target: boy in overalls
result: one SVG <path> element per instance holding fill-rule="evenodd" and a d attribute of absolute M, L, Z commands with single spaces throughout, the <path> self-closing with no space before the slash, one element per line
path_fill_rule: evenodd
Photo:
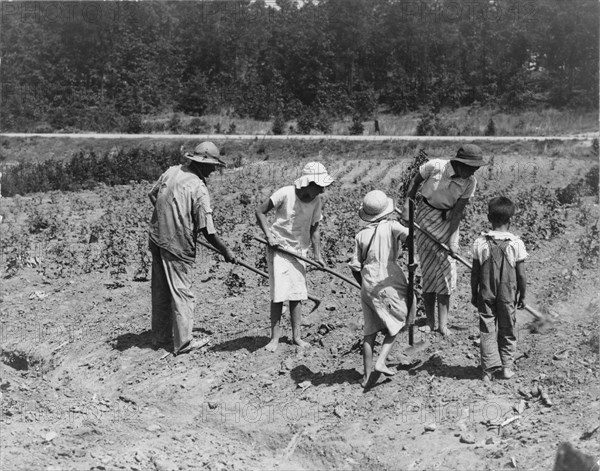
<path fill-rule="evenodd" d="M 492 226 L 492 230 L 484 233 L 473 243 L 473 267 L 471 277 L 472 298 L 471 302 L 479 311 L 481 363 L 484 381 L 490 381 L 497 370 L 502 369 L 501 378 L 508 379 L 515 375 L 512 369 L 516 348 L 516 308 L 524 308 L 526 292 L 526 280 L 524 264 L 527 254 L 523 240 L 509 232 L 511 218 L 515 211 L 515 205 L 507 197 L 495 197 L 488 204 L 488 219 Z"/>

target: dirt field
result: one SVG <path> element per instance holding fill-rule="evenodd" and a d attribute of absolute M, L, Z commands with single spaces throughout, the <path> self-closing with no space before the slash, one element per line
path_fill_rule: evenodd
<path fill-rule="evenodd" d="M 145 230 L 151 211 L 146 195 L 150 182 L 69 194 L 58 192 L 2 199 L 2 329 L 0 467 L 7 470 L 128 470 L 365 469 L 438 470 L 551 469 L 559 442 L 568 441 L 589 455 L 600 456 L 598 421 L 600 409 L 598 338 L 600 303 L 597 286 L 598 198 L 588 181 L 597 157 L 563 158 L 543 153 L 522 156 L 508 150 L 478 175 L 479 191 L 462 226 L 462 254 L 469 259 L 469 244 L 486 226 L 484 209 L 490 197 L 502 193 L 519 204 L 514 231 L 522 236 L 528 248 L 529 303 L 545 312 L 548 322 L 536 329 L 528 312 L 518 311 L 517 377 L 485 384 L 480 380 L 477 315 L 469 302 L 469 273 L 459 266 L 459 289 L 452 301 L 450 338 L 420 333 L 428 345 L 424 350 L 406 355 L 407 336 L 399 336 L 389 361 L 399 372 L 364 392 L 360 386 L 362 322 L 358 290 L 324 273 L 309 270 L 309 290 L 324 301 L 314 313 L 310 301 L 304 304 L 303 336 L 312 346 L 300 351 L 289 342 L 289 313 L 282 320 L 288 334 L 275 354 L 264 351 L 269 336 L 268 289 L 261 277 L 201 249 L 197 262 L 195 334 L 212 336 L 212 344 L 202 351 L 176 357 L 151 347 L 149 261 Z M 356 214 L 361 197 L 370 189 L 381 188 L 397 199 L 410 159 L 339 160 L 333 154 L 321 158 L 338 180 L 325 195 L 322 239 L 328 266 L 346 275 L 354 235 L 361 225 Z M 309 155 L 300 162 L 252 161 L 209 179 L 217 227 L 239 257 L 264 270 L 263 250 L 250 236 L 260 234 L 252 216 L 256 205 L 282 185 L 289 184 L 306 161 L 317 158 Z M 548 392 L 548 401 L 530 393 L 540 385 Z"/>

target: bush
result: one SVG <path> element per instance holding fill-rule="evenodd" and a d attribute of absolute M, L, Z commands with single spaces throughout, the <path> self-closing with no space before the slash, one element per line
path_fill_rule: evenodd
<path fill-rule="evenodd" d="M 352 124 L 349 128 L 349 133 L 352 135 L 362 135 L 364 131 L 364 126 L 361 117 L 357 115 L 355 115 L 352 119 Z"/>
<path fill-rule="evenodd" d="M 325 134 L 331 134 L 332 130 L 332 120 L 325 112 L 321 112 L 318 117 L 315 124 L 315 128 L 319 131 Z"/>
<path fill-rule="evenodd" d="M 174 113 L 169 120 L 167 124 L 167 128 L 170 132 L 177 133 L 180 131 L 181 127 L 181 120 L 180 116 L 176 113 Z"/>
<path fill-rule="evenodd" d="M 125 128 L 125 132 L 132 134 L 136 134 L 141 133 L 143 129 L 143 125 L 141 115 L 135 113 L 126 118 L 127 119 Z"/>
<path fill-rule="evenodd" d="M 301 134 L 310 134 L 311 130 L 315 127 L 315 122 L 316 120 L 313 112 L 309 109 L 305 109 L 298 118 L 298 122 L 297 125 L 298 129 Z"/>
<path fill-rule="evenodd" d="M 485 130 L 484 133 L 485 136 L 495 136 L 496 134 L 496 127 L 494 122 L 492 118 L 490 118 L 487 125 Z"/>
<path fill-rule="evenodd" d="M 278 135 L 282 135 L 284 132 L 285 124 L 286 124 L 282 113 L 278 113 L 275 117 L 272 126 L 272 130 L 273 134 Z"/>
<path fill-rule="evenodd" d="M 599 165 L 594 165 L 586 174 L 584 178 L 586 184 L 590 191 L 590 194 L 593 195 L 598 196 L 599 192 Z"/>
<path fill-rule="evenodd" d="M 448 126 L 444 123 L 442 121 L 436 113 L 428 112 L 423 114 L 417 125 L 416 131 L 416 135 L 421 136 L 429 136 L 448 135 Z"/>
<path fill-rule="evenodd" d="M 36 126 L 35 127 L 33 131 L 35 133 L 53 133 L 54 129 L 50 124 L 46 123 L 41 123 Z"/>
<path fill-rule="evenodd" d="M 196 117 L 192 118 L 187 127 L 187 132 L 191 134 L 202 134 L 210 132 L 210 125 L 203 119 Z"/>

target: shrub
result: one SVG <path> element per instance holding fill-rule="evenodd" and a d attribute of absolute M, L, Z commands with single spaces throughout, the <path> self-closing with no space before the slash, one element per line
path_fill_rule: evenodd
<path fill-rule="evenodd" d="M 298 124 L 297 122 L 298 129 L 301 134 L 310 134 L 311 130 L 315 127 L 315 117 L 313 112 L 309 109 L 305 109 L 298 118 Z"/>
<path fill-rule="evenodd" d="M 178 133 L 180 131 L 181 125 L 181 120 L 180 116 L 176 113 L 174 113 L 169 120 L 167 124 L 167 126 L 168 130 L 174 133 Z"/>
<path fill-rule="evenodd" d="M 438 115 L 432 112 L 427 112 L 421 116 L 421 118 L 417 124 L 416 135 L 421 136 L 429 136 L 448 135 L 448 126 L 440 119 Z"/>
<path fill-rule="evenodd" d="M 352 119 L 352 124 L 349 128 L 349 133 L 352 135 L 362 135 L 364 131 L 364 126 L 361 117 L 357 115 L 354 115 Z"/>
<path fill-rule="evenodd" d="M 210 125 L 203 119 L 196 117 L 192 118 L 187 127 L 187 131 L 191 134 L 199 134 L 208 133 L 210 129 Z"/>
<path fill-rule="evenodd" d="M 286 124 L 282 113 L 278 113 L 275 117 L 272 126 L 272 130 L 273 134 L 278 135 L 282 135 L 284 132 L 285 124 Z"/>
<path fill-rule="evenodd" d="M 492 118 L 490 118 L 484 132 L 485 137 L 486 136 L 495 136 L 497 131 L 496 130 L 496 126 Z"/>
<path fill-rule="evenodd" d="M 143 128 L 141 114 L 134 113 L 127 117 L 125 128 L 125 132 L 132 134 L 137 134 L 142 132 Z"/>
<path fill-rule="evenodd" d="M 319 131 L 325 134 L 330 134 L 332 131 L 332 122 L 331 117 L 324 112 L 321 112 L 317 118 L 315 125 L 315 128 Z"/>
<path fill-rule="evenodd" d="M 586 174 L 584 178 L 586 184 L 590 191 L 592 195 L 598 196 L 599 192 L 599 165 L 594 165 Z"/>

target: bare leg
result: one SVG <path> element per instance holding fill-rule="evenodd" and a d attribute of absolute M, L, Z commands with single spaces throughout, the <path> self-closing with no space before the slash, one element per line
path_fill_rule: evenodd
<path fill-rule="evenodd" d="M 438 330 L 442 335 L 446 336 L 450 334 L 448 327 L 448 315 L 450 303 L 450 295 L 437 294 L 438 305 L 439 325 Z"/>
<path fill-rule="evenodd" d="M 279 302 L 280 303 L 271 302 L 270 308 L 271 324 L 271 340 L 265 347 L 265 349 L 271 352 L 275 352 L 278 346 L 280 335 L 281 337 L 281 330 L 280 323 L 282 311 L 282 307 L 283 303 Z"/>
<path fill-rule="evenodd" d="M 368 383 L 372 369 L 373 349 L 374 341 L 375 343 L 376 334 L 373 334 L 364 336 L 363 347 L 363 359 L 364 371 L 363 382 L 362 380 L 361 385 L 364 389 Z"/>
<path fill-rule="evenodd" d="M 426 316 L 427 324 L 430 328 L 432 332 L 435 328 L 435 309 L 436 293 L 427 292 L 422 295 L 423 299 Z"/>
<path fill-rule="evenodd" d="M 393 376 L 395 373 L 386 366 L 386 361 L 395 340 L 396 336 L 386 335 L 384 342 L 381 349 L 380 354 L 375 365 L 375 371 L 379 372 L 388 376 Z"/>
<path fill-rule="evenodd" d="M 293 343 L 301 347 L 307 347 L 310 345 L 301 339 L 300 329 L 301 321 L 301 301 L 289 301 L 289 305 L 291 318 L 293 341 Z"/>

